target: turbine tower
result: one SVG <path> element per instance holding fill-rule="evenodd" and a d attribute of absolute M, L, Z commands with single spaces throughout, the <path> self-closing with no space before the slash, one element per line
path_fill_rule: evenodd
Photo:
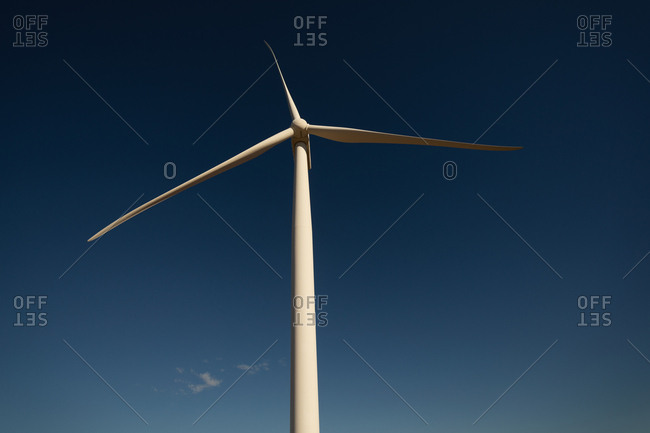
<path fill-rule="evenodd" d="M 308 172 L 311 167 L 311 157 L 309 136 L 313 135 L 339 142 L 354 143 L 387 143 L 421 145 L 494 151 L 518 150 L 522 147 L 493 146 L 425 138 L 341 127 L 313 125 L 308 124 L 300 115 L 289 91 L 274 53 L 269 44 L 265 42 L 272 54 L 284 88 L 292 119 L 291 126 L 254 145 L 246 150 L 131 211 L 107 226 L 87 241 L 93 241 L 124 222 L 159 203 L 195 185 L 257 157 L 285 140 L 291 139 L 294 152 L 294 173 L 291 275 L 292 296 L 290 429 L 291 433 L 319 433 L 319 423 L 316 332 L 316 323 L 305 324 L 305 318 L 316 317 L 315 302 L 307 302 L 315 299 L 311 211 Z"/>

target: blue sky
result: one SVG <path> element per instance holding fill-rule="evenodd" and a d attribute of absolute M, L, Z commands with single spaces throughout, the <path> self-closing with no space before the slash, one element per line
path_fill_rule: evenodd
<path fill-rule="evenodd" d="M 3 211 L 0 286 L 2 295 L 0 424 L 3 431 L 129 432 L 282 431 L 289 430 L 290 244 L 293 161 L 289 141 L 240 167 L 212 179 L 134 218 L 89 247 L 87 239 L 135 203 L 139 205 L 290 125 L 290 118 L 277 72 L 263 40 L 272 44 L 300 113 L 308 122 L 464 141 L 525 147 L 518 152 L 496 153 L 412 146 L 334 143 L 312 136 L 311 184 L 316 294 L 327 296 L 327 325 L 318 329 L 321 431 L 347 432 L 643 432 L 650 426 L 650 305 L 649 146 L 650 59 L 648 55 L 647 7 L 620 2 L 584 5 L 444 4 L 321 3 L 212 5 L 208 3 L 126 5 L 16 3 L 3 6 L 2 121 Z M 47 47 L 15 47 L 14 16 L 47 15 Z M 612 15 L 612 26 L 593 29 L 595 39 L 611 31 L 611 47 L 577 47 L 579 15 Z M 294 17 L 327 16 L 323 29 L 295 29 Z M 611 326 L 577 326 L 582 314 L 609 315 Z M 325 32 L 326 46 L 295 46 L 296 38 Z M 47 326 L 14 326 L 30 313 L 46 313 Z M 29 296 L 48 296 L 42 310 L 15 307 Z M 450 160 L 458 167 L 455 180 L 444 179 L 442 167 Z M 600 302 L 592 309 L 577 306 L 581 295 Z M 165 178 L 165 163 L 176 165 L 176 179 Z M 239 376 L 267 350 L 248 374 Z"/>

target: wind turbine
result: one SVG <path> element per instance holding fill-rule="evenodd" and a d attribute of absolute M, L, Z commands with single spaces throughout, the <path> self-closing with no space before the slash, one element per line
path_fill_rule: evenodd
<path fill-rule="evenodd" d="M 294 152 L 294 176 L 292 242 L 292 319 L 291 352 L 290 433 L 319 433 L 319 425 L 316 335 L 316 323 L 305 325 L 304 317 L 316 317 L 315 302 L 306 302 L 314 299 L 314 283 L 312 229 L 308 172 L 311 167 L 311 160 L 309 134 L 339 142 L 354 143 L 394 143 L 495 151 L 517 150 L 522 147 L 484 145 L 393 134 L 350 128 L 308 124 L 300 115 L 288 89 L 275 55 L 269 44 L 265 42 L 274 58 L 284 89 L 292 118 L 291 126 L 254 145 L 246 150 L 131 211 L 107 226 L 88 240 L 93 241 L 128 220 L 159 203 L 187 189 L 259 156 L 290 137 Z"/>

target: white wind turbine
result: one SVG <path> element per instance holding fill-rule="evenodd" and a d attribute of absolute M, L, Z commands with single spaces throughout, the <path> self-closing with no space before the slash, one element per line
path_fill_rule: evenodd
<path fill-rule="evenodd" d="M 294 175 L 292 244 L 292 320 L 291 353 L 290 433 L 319 433 L 319 423 L 316 334 L 316 324 L 302 325 L 305 317 L 315 317 L 315 302 L 293 302 L 298 297 L 301 301 L 314 299 L 314 284 L 312 230 L 308 171 L 311 167 L 309 134 L 339 142 L 354 143 L 387 143 L 421 145 L 495 151 L 517 150 L 522 147 L 494 146 L 425 138 L 349 128 L 308 124 L 300 115 L 290 94 L 273 50 L 265 41 L 273 56 L 282 81 L 292 118 L 290 127 L 258 143 L 237 155 L 129 212 L 104 228 L 87 241 L 93 241 L 124 222 L 157 204 L 197 184 L 257 157 L 283 141 L 291 138 L 294 154 Z"/>

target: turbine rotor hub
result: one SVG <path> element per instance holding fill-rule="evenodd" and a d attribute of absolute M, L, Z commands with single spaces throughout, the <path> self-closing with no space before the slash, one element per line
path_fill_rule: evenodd
<path fill-rule="evenodd" d="M 308 158 L 308 166 L 311 170 L 311 155 L 309 139 L 308 128 L 308 124 L 303 118 L 299 118 L 293 120 L 291 124 L 294 134 L 291 140 L 293 149 L 295 154 L 295 146 L 299 143 L 304 143 L 306 146 Z"/>
<path fill-rule="evenodd" d="M 306 135 L 308 126 L 308 124 L 304 119 L 300 118 L 299 118 L 292 121 L 291 127 L 298 136 L 302 136 Z"/>

